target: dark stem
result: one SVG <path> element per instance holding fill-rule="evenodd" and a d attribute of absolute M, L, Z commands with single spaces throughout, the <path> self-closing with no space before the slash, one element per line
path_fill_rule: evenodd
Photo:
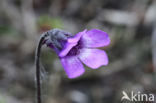
<path fill-rule="evenodd" d="M 36 71 L 36 80 L 37 94 L 37 103 L 41 103 L 42 102 L 41 95 L 41 89 L 40 76 L 40 55 L 41 49 L 43 42 L 44 41 L 46 36 L 47 36 L 47 34 L 43 34 L 40 38 L 39 41 L 36 51 L 35 57 Z"/>

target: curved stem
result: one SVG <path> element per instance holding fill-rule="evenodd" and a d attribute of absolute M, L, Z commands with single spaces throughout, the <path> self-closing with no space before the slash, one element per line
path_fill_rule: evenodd
<path fill-rule="evenodd" d="M 40 76 L 40 54 L 42 45 L 44 40 L 47 35 L 48 34 L 44 34 L 40 37 L 38 45 L 36 49 L 35 57 L 36 71 L 36 79 L 37 93 L 37 103 L 41 103 L 42 102 L 41 95 L 41 89 Z"/>

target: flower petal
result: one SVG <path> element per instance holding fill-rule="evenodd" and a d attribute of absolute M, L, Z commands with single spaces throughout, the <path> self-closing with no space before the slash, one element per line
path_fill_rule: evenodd
<path fill-rule="evenodd" d="M 81 61 L 89 67 L 93 68 L 91 69 L 96 69 L 103 65 L 107 65 L 108 63 L 108 57 L 105 51 L 98 49 L 90 49 L 84 48 L 86 49 L 82 49 L 80 54 L 79 57 Z"/>
<path fill-rule="evenodd" d="M 61 62 L 63 66 L 65 71 L 69 78 L 75 78 L 81 75 L 85 72 L 85 70 L 82 63 L 81 62 L 76 56 L 67 56 L 62 58 L 61 57 Z"/>
<path fill-rule="evenodd" d="M 97 29 L 93 29 L 88 31 L 85 33 L 86 34 L 82 36 L 83 43 L 85 46 L 86 47 L 99 47 L 106 46 L 110 44 L 110 39 L 107 33 L 103 31 Z"/>
<path fill-rule="evenodd" d="M 68 42 L 73 43 L 78 42 L 80 40 L 81 36 L 85 34 L 87 31 L 87 29 L 86 29 L 81 32 L 77 33 L 74 37 L 70 38 L 68 38 Z"/>
<path fill-rule="evenodd" d="M 77 45 L 78 42 L 83 34 L 85 34 L 87 30 L 86 29 L 83 31 L 78 33 L 73 37 L 68 38 L 67 43 L 65 45 L 64 49 L 59 53 L 59 57 L 63 57 L 67 55 L 68 53 L 72 48 L 73 47 L 76 45 Z"/>

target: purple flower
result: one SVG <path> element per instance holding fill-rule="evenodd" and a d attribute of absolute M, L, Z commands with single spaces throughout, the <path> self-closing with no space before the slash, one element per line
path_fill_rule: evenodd
<path fill-rule="evenodd" d="M 88 31 L 86 30 L 85 30 L 76 34 L 75 36 L 70 35 L 66 36 L 66 38 L 60 42 L 58 41 L 61 49 L 57 50 L 58 48 L 59 47 L 55 47 L 53 43 L 50 43 L 46 42 L 47 45 L 55 50 L 59 57 L 63 66 L 65 71 L 69 78 L 75 78 L 81 75 L 85 72 L 85 70 L 82 63 L 93 69 L 96 69 L 103 65 L 107 65 L 108 63 L 108 57 L 105 51 L 98 49 L 95 48 L 100 47 L 106 46 L 110 44 L 110 39 L 107 33 L 97 29 L 92 29 Z"/>

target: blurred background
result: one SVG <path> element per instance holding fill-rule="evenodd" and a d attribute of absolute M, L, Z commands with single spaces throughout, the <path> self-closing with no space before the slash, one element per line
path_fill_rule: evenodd
<path fill-rule="evenodd" d="M 108 33 L 111 39 L 111 43 L 109 46 L 102 48 L 108 53 L 109 59 L 109 65 L 95 70 L 86 67 L 86 71 L 84 75 L 76 79 L 68 79 L 56 54 L 50 49 L 45 46 L 42 49 L 42 54 L 41 58 L 42 62 L 42 71 L 41 75 L 42 81 L 42 85 L 43 103 L 121 103 L 122 91 L 124 91 L 129 94 L 132 91 L 144 93 L 156 95 L 156 77 L 155 73 L 156 67 L 156 0 L 0 0 L 0 103 L 35 103 L 36 99 L 35 88 L 35 74 L 34 55 L 38 40 L 41 34 L 46 31 L 55 28 L 59 28 L 70 32 L 74 34 L 83 30 L 86 28 L 89 29 L 95 28 L 100 29 Z M 143 103 L 149 103 L 148 101 Z"/>

